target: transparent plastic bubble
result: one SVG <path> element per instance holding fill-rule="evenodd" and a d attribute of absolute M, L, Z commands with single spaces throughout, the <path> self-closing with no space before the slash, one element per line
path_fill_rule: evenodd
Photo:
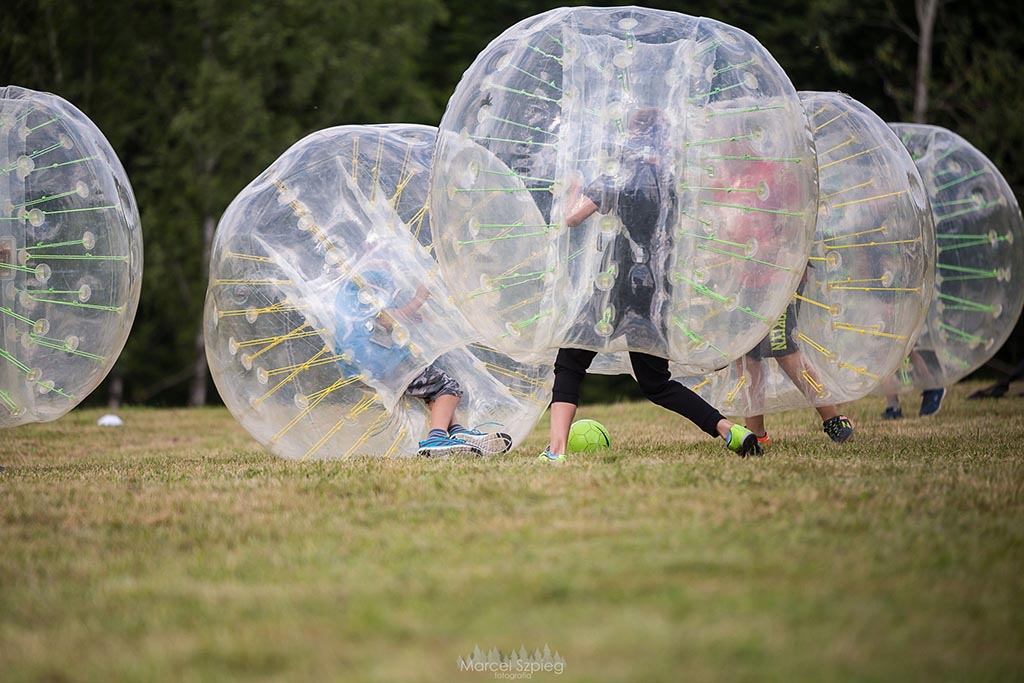
<path fill-rule="evenodd" d="M 142 251 L 139 215 L 125 171 L 104 136 L 82 112 L 56 95 L 10 86 L 0 88 L 0 120 L 19 123 L 0 126 L 0 165 L 9 170 L 0 184 L 0 207 L 9 207 L 8 216 L 18 218 L 0 225 L 0 261 L 20 268 L 0 268 L 0 306 L 14 315 L 4 316 L 5 333 L 0 336 L 0 347 L 10 362 L 0 362 L 0 428 L 57 419 L 71 410 L 101 382 L 121 352 L 135 316 L 141 284 Z"/>
<path fill-rule="evenodd" d="M 770 190 L 767 183 L 761 180 L 757 187 L 757 195 L 759 199 L 763 201 L 768 199 L 770 196 Z"/>
<path fill-rule="evenodd" d="M 414 455 L 428 427 L 428 407 L 421 397 L 438 388 L 425 371 L 444 370 L 465 391 L 456 416 L 466 426 L 495 422 L 517 442 L 531 430 L 550 398 L 551 359 L 526 365 L 483 346 L 472 327 L 454 306 L 431 254 L 433 236 L 428 201 L 429 174 L 436 129 L 423 126 L 396 124 L 376 126 L 343 126 L 319 131 L 297 142 L 239 194 L 225 212 L 215 233 L 205 317 L 207 352 L 214 381 L 229 410 L 256 439 L 281 456 L 295 459 Z M 499 242 L 521 226 L 478 220 L 464 238 L 479 243 Z M 501 181 L 467 159 L 453 182 L 491 183 Z M 504 272 L 475 282 L 479 289 L 517 285 L 519 272 L 511 261 Z M 232 302 L 240 282 L 246 288 L 245 307 Z M 542 280 L 542 272 L 527 275 Z"/>
<path fill-rule="evenodd" d="M 619 231 L 620 225 L 619 221 L 615 218 L 611 216 L 602 216 L 599 222 L 600 231 L 605 234 L 613 234 Z"/>
<path fill-rule="evenodd" d="M 1013 245 L 1024 229 L 1020 208 L 1007 181 L 987 157 L 960 136 L 941 127 L 897 122 L 891 126 L 912 154 L 925 186 L 932 209 L 936 235 L 935 295 L 927 316 L 926 328 L 914 348 L 905 380 L 889 382 L 886 388 L 903 391 L 921 390 L 953 384 L 987 362 L 1009 338 L 1024 306 L 1024 289 L 1009 276 L 1024 264 L 1024 253 Z"/>
<path fill-rule="evenodd" d="M 23 179 L 29 175 L 34 170 L 35 166 L 34 160 L 27 156 L 21 155 L 17 161 L 17 174 L 19 179 Z"/>
<path fill-rule="evenodd" d="M 436 225 L 446 226 L 434 240 L 438 261 L 456 303 L 488 344 L 514 357 L 526 358 L 566 346 L 602 351 L 635 350 L 671 359 L 704 371 L 742 354 L 750 337 L 766 333 L 766 320 L 779 316 L 800 279 L 813 236 L 817 192 L 810 131 L 795 91 L 779 65 L 752 36 L 723 23 L 673 12 L 634 7 L 554 9 L 519 22 L 490 43 L 462 77 L 442 120 L 432 175 L 431 209 Z M 469 230 L 478 223 L 511 226 L 500 241 L 477 243 Z M 481 278 L 510 278 L 511 265 L 521 278 L 500 289 L 480 291 Z M 485 85 L 500 93 L 481 117 L 480 92 Z M 614 263 L 619 272 L 611 289 L 594 285 Z M 688 332 L 703 324 L 708 344 L 695 346 Z M 594 210 L 571 228 L 566 222 L 589 203 Z M 643 211 L 629 210 L 630 197 L 643 196 Z M 472 166 L 488 171 L 471 180 L 463 172 Z M 688 277 L 693 268 L 706 274 L 702 283 Z M 746 252 L 752 237 L 759 246 L 755 258 Z M 618 313 L 611 319 L 601 317 L 610 305 Z M 652 188 L 681 187 L 676 194 Z M 550 280 L 532 274 L 554 272 Z M 571 67 L 562 57 L 572 50 Z"/>
<path fill-rule="evenodd" d="M 621 52 L 614 55 L 611 62 L 619 69 L 625 69 L 631 66 L 634 58 L 632 53 L 628 52 Z"/>
<path fill-rule="evenodd" d="M 874 390 L 899 367 L 917 339 L 932 301 L 936 242 L 933 222 L 922 177 L 900 139 L 880 118 L 858 102 L 838 93 L 807 92 L 799 94 L 814 133 L 819 174 L 820 198 L 817 227 L 808 265 L 792 303 L 750 352 L 713 375 L 689 377 L 673 369 L 678 378 L 714 405 L 727 405 L 731 413 L 748 416 L 812 405 L 818 406 L 855 400 Z"/>

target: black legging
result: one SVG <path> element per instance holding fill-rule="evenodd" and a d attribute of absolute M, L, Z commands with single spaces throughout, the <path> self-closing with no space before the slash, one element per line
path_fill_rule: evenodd
<path fill-rule="evenodd" d="M 629 352 L 630 360 L 638 384 L 647 399 L 690 420 L 703 431 L 714 437 L 718 437 L 717 425 L 724 417 L 720 412 L 691 390 L 678 382 L 672 380 L 666 359 L 638 352 Z M 555 376 L 551 401 L 578 405 L 581 385 L 587 371 L 596 355 L 595 351 L 563 348 L 558 351 L 554 367 Z"/>

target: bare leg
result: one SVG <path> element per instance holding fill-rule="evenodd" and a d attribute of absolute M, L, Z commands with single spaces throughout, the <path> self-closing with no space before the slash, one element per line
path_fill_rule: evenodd
<path fill-rule="evenodd" d="M 726 439 L 727 436 L 734 423 L 728 420 L 723 418 L 717 423 L 716 428 L 720 437 Z"/>
<path fill-rule="evenodd" d="M 742 367 L 750 376 L 750 388 L 748 394 L 751 398 L 751 408 L 759 411 L 763 410 L 764 390 L 764 373 L 762 364 L 764 361 L 747 356 L 742 359 Z M 745 426 L 759 437 L 766 435 L 765 414 L 759 413 L 745 417 Z"/>
<path fill-rule="evenodd" d="M 839 415 L 838 410 L 834 404 L 823 406 L 817 406 L 816 409 L 823 422 L 836 416 Z"/>
<path fill-rule="evenodd" d="M 558 454 L 566 454 L 568 434 L 577 410 L 577 405 L 566 402 L 552 402 L 550 408 L 550 434 L 549 453 Z"/>
<path fill-rule="evenodd" d="M 780 366 L 801 392 L 813 402 L 816 391 L 809 381 L 808 377 L 815 383 L 820 383 L 812 368 L 804 364 L 802 354 L 798 352 L 777 359 Z M 828 405 L 816 406 L 816 410 L 824 421 L 839 415 L 836 405 Z M 806 371 L 807 376 L 803 376 Z"/>
<path fill-rule="evenodd" d="M 924 390 L 942 388 L 938 386 L 935 386 L 935 382 L 928 367 L 927 363 L 922 355 L 913 349 L 908 356 L 915 372 L 919 375 L 921 381 L 924 386 Z"/>
<path fill-rule="evenodd" d="M 430 414 L 430 430 L 438 429 L 446 432 L 453 422 L 455 411 L 460 400 L 459 397 L 447 394 L 436 398 L 429 406 Z"/>
<path fill-rule="evenodd" d="M 755 415 L 745 417 L 745 424 L 746 428 L 755 433 L 756 436 L 763 437 L 766 433 L 765 415 Z"/>
<path fill-rule="evenodd" d="M 802 353 L 796 352 L 776 359 L 779 365 L 794 384 L 808 399 L 812 400 L 817 391 L 808 381 L 808 377 L 818 383 L 818 380 L 811 368 L 804 365 Z M 804 371 L 808 373 L 804 377 Z"/>

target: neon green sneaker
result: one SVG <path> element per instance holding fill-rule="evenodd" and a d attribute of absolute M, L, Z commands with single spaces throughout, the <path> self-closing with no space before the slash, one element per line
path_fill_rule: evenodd
<path fill-rule="evenodd" d="M 730 429 L 725 439 L 728 448 L 742 457 L 750 455 L 762 455 L 763 451 L 758 442 L 757 436 L 753 432 L 738 424 L 734 424 Z"/>
<path fill-rule="evenodd" d="M 544 462 L 565 462 L 567 458 L 566 454 L 554 454 L 550 452 L 549 447 L 545 447 L 544 451 L 539 455 L 537 459 Z"/>

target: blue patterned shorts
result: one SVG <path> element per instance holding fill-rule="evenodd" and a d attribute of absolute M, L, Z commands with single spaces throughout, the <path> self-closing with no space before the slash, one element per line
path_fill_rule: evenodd
<path fill-rule="evenodd" d="M 458 382 L 443 371 L 431 364 L 409 384 L 406 390 L 406 395 L 421 399 L 429 403 L 444 395 L 449 395 L 461 398 L 464 394 Z"/>

